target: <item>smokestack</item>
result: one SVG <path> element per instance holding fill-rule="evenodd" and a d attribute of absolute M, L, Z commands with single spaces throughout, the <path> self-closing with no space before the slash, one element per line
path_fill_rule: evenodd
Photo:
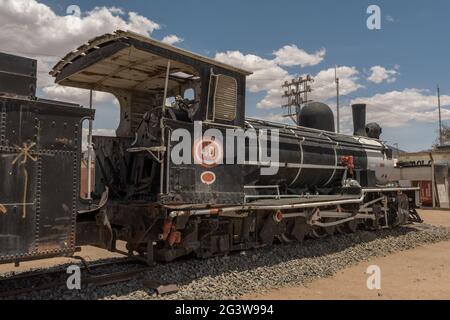
<path fill-rule="evenodd" d="M 367 136 L 366 131 L 366 104 L 353 104 L 352 106 L 353 122 L 354 131 L 354 135 L 361 136 Z"/>

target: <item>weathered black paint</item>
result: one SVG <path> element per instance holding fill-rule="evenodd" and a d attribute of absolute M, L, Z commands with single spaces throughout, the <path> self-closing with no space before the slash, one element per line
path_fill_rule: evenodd
<path fill-rule="evenodd" d="M 0 52 L 0 93 L 32 97 L 36 96 L 37 66 L 37 62 L 36 60 Z"/>
<path fill-rule="evenodd" d="M 0 262 L 19 261 L 48 256 L 74 253 L 75 249 L 75 226 L 77 210 L 81 207 L 79 192 L 82 122 L 83 118 L 93 116 L 93 112 L 70 104 L 50 102 L 46 100 L 36 100 L 0 97 L 0 203 L 5 210 L 0 215 Z"/>

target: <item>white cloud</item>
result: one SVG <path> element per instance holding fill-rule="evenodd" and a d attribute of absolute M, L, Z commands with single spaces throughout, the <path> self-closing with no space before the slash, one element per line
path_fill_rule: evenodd
<path fill-rule="evenodd" d="M 72 87 L 61 86 L 54 84 L 42 88 L 43 92 L 48 99 L 58 100 L 60 101 L 76 103 L 86 107 L 89 106 L 89 90 Z M 106 103 L 111 103 L 118 106 L 118 102 L 114 95 L 104 92 L 97 91 L 93 91 L 93 104 L 95 109 L 95 105 Z"/>
<path fill-rule="evenodd" d="M 330 68 L 321 71 L 314 75 L 312 75 L 314 81 L 311 85 L 313 91 L 309 94 L 308 98 L 317 101 L 325 101 L 336 96 L 336 89 L 334 68 Z M 357 82 L 359 80 L 358 75 L 359 73 L 355 67 L 341 66 L 337 68 L 337 73 L 340 80 L 340 95 L 343 96 L 350 94 L 363 87 L 362 85 Z M 283 90 L 280 86 L 281 82 L 278 80 L 273 88 L 268 90 L 266 95 L 262 100 L 257 103 L 257 107 L 265 109 L 278 107 L 282 105 L 286 102 L 284 98 L 280 97 L 283 95 Z M 295 76 L 293 75 L 288 75 L 287 79 Z"/>
<path fill-rule="evenodd" d="M 288 71 L 282 68 L 273 60 L 265 59 L 256 55 L 250 54 L 244 54 L 239 51 L 228 51 L 215 54 L 215 59 L 221 62 L 229 64 L 239 68 L 242 68 L 253 72 L 254 73 L 247 78 L 247 87 L 250 92 L 254 92 L 267 91 L 281 86 L 281 83 L 290 78 Z"/>
<path fill-rule="evenodd" d="M 314 81 L 312 86 L 313 90 L 311 96 L 314 100 L 319 101 L 324 101 L 336 96 L 335 68 L 331 68 L 320 71 L 315 75 L 313 75 Z M 344 96 L 350 94 L 363 87 L 362 85 L 357 82 L 359 79 L 358 74 L 359 74 L 358 70 L 354 67 L 344 66 L 339 66 L 336 70 L 337 77 L 339 78 L 339 89 L 340 95 Z"/>
<path fill-rule="evenodd" d="M 38 72 L 37 79 L 37 86 L 38 88 L 42 88 L 54 84 L 54 79 L 49 74 L 49 70 L 57 63 L 59 59 L 55 57 L 45 56 L 33 56 L 27 55 L 30 57 L 37 60 L 37 74 Z"/>
<path fill-rule="evenodd" d="M 283 66 L 302 65 L 313 65 L 321 62 L 325 54 L 325 49 L 322 49 L 311 56 L 295 46 L 286 46 L 274 52 L 275 59 L 266 59 L 253 54 L 244 54 L 239 51 L 229 51 L 216 53 L 215 58 L 216 60 L 241 68 L 246 69 L 254 73 L 247 78 L 247 87 L 250 92 L 266 92 L 265 97 L 257 103 L 257 108 L 266 109 L 279 107 L 286 102 L 282 97 L 283 91 L 280 84 L 297 76 L 289 73 Z M 330 68 L 322 71 L 313 76 L 315 81 L 312 85 L 313 91 L 310 97 L 318 101 L 323 101 L 335 96 L 336 92 L 334 73 L 334 68 Z M 363 87 L 357 82 L 359 73 L 355 67 L 341 66 L 337 70 L 340 81 L 340 91 L 341 95 L 347 95 Z"/>
<path fill-rule="evenodd" d="M 252 117 L 255 118 L 273 122 L 281 123 L 292 124 L 292 122 L 289 117 L 286 117 L 284 116 L 280 113 L 265 113 L 265 114 Z"/>
<path fill-rule="evenodd" d="M 394 17 L 390 15 L 386 15 L 386 17 L 385 17 L 388 22 L 395 22 L 395 18 Z"/>
<path fill-rule="evenodd" d="M 278 65 L 285 66 L 299 66 L 303 67 L 308 66 L 313 66 L 319 64 L 324 59 L 326 52 L 325 48 L 324 48 L 312 54 L 308 53 L 303 49 L 299 48 L 295 45 L 285 45 L 285 46 L 274 52 L 275 57 L 275 61 Z"/>
<path fill-rule="evenodd" d="M 437 123 L 438 119 L 437 100 L 436 95 L 426 90 L 413 88 L 399 91 L 392 91 L 376 94 L 372 96 L 356 98 L 351 100 L 349 105 L 340 105 L 340 128 L 342 133 L 353 134 L 352 112 L 350 105 L 356 103 L 363 103 L 367 104 L 367 112 L 366 110 L 367 123 L 372 122 L 378 122 L 382 127 L 391 128 L 399 128 L 403 127 L 412 121 L 419 123 Z M 293 123 L 287 118 L 282 116 L 281 110 L 279 113 L 268 113 L 257 117 L 264 119 L 279 122 Z M 443 107 L 441 113 L 443 121 L 450 120 L 450 109 Z M 450 95 L 441 95 L 441 104 L 450 108 Z M 333 101 L 326 104 L 328 104 L 334 113 L 336 119 L 336 105 Z"/>
<path fill-rule="evenodd" d="M 115 7 L 110 7 L 108 8 L 110 12 L 116 14 L 121 15 L 125 15 L 125 11 L 121 8 Z"/>
<path fill-rule="evenodd" d="M 268 109 L 282 106 L 286 103 L 286 99 L 282 98 L 283 93 L 283 89 L 281 87 L 279 88 L 274 88 L 267 91 L 266 95 L 262 100 L 257 103 L 257 108 L 266 109 Z"/>
<path fill-rule="evenodd" d="M 0 35 L 0 42 L 4 50 L 20 52 L 29 52 L 39 54 L 43 53 L 60 56 L 64 55 L 69 51 L 75 49 L 74 46 L 81 44 L 94 37 L 117 29 L 130 30 L 149 36 L 154 30 L 161 29 L 159 24 L 134 12 L 125 12 L 119 8 L 96 7 L 90 11 L 84 13 L 79 17 L 72 15 L 59 16 L 48 6 L 33 0 L 0 0 L 0 21 L 2 21 L 2 31 Z"/>
<path fill-rule="evenodd" d="M 116 131 L 113 129 L 107 129 L 102 128 L 98 129 L 93 129 L 92 134 L 94 136 L 106 136 L 115 137 L 116 135 Z M 82 150 L 85 151 L 87 150 L 88 140 L 88 134 L 89 132 L 87 128 L 83 128 L 82 131 Z"/>
<path fill-rule="evenodd" d="M 400 127 L 413 120 L 424 123 L 438 122 L 437 100 L 436 96 L 425 90 L 413 89 L 405 89 L 401 91 L 393 91 L 382 93 L 369 97 L 362 97 L 351 101 L 351 103 L 367 103 L 367 118 L 368 122 L 378 122 L 381 126 L 390 127 Z M 442 105 L 450 105 L 450 95 L 441 95 L 441 101 Z M 442 120 L 450 120 L 450 110 L 442 108 Z"/>
<path fill-rule="evenodd" d="M 185 40 L 177 36 L 172 34 L 172 35 L 165 36 L 161 41 L 168 44 L 172 45 L 183 41 Z"/>
<path fill-rule="evenodd" d="M 286 80 L 291 79 L 295 75 L 290 75 L 288 71 L 281 67 L 286 66 L 296 66 L 294 65 L 307 66 L 316 65 L 322 61 L 325 55 L 325 49 L 322 49 L 313 54 L 310 54 L 294 45 L 287 45 L 274 52 L 275 59 L 268 59 L 252 54 L 244 54 L 239 51 L 229 51 L 216 53 L 215 59 L 225 63 L 254 72 L 247 78 L 248 88 L 250 92 L 269 91 L 271 101 L 279 92 L 281 96 L 281 84 Z M 266 105 L 263 101 L 261 105 Z"/>
<path fill-rule="evenodd" d="M 88 91 L 68 87 L 64 88 L 53 84 L 53 78 L 48 75 L 49 69 L 63 56 L 88 40 L 105 33 L 109 33 L 119 29 L 132 31 L 149 36 L 156 30 L 162 28 L 159 24 L 135 12 L 127 12 L 120 8 L 114 7 L 96 7 L 89 11 L 81 13 L 80 17 L 73 15 L 58 15 L 50 7 L 35 0 L 0 0 L 0 18 L 2 29 L 0 36 L 1 50 L 38 59 L 38 86 L 46 96 L 46 98 L 68 101 L 87 105 Z M 96 93 L 97 102 L 115 102 L 111 95 L 104 93 Z M 175 35 L 170 35 L 167 39 L 182 41 Z"/>
<path fill-rule="evenodd" d="M 385 81 L 388 83 L 392 83 L 396 81 L 396 76 L 398 75 L 398 71 L 396 71 L 399 67 L 397 64 L 393 69 L 389 70 L 381 66 L 374 66 L 369 70 L 371 70 L 371 74 L 367 79 L 367 80 L 377 84 L 379 84 Z"/>

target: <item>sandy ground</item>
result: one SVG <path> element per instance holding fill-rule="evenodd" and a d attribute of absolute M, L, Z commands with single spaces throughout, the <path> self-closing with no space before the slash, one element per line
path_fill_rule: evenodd
<path fill-rule="evenodd" d="M 379 258 L 374 259 L 343 270 L 334 276 L 329 278 L 316 280 L 305 286 L 293 287 L 288 287 L 270 291 L 264 294 L 245 295 L 243 299 L 450 299 L 450 241 L 425 246 Z M 63 258 L 56 258 L 22 263 L 17 267 L 11 264 L 0 265 L 0 273 L 12 271 L 24 271 L 33 268 L 42 268 L 75 261 L 78 264 L 78 260 Z M 419 212 L 427 224 L 450 226 L 450 211 L 420 210 Z M 106 258 L 121 257 L 121 255 L 112 253 L 90 246 L 86 246 L 77 254 L 89 261 Z M 369 290 L 366 286 L 367 276 L 366 272 L 368 265 L 378 265 L 381 269 L 381 290 Z"/>
<path fill-rule="evenodd" d="M 288 287 L 270 291 L 263 294 L 247 295 L 242 299 L 292 299 L 297 300 L 322 299 L 450 299 L 450 241 L 429 245 L 425 245 L 421 247 L 360 263 L 355 266 L 344 269 L 334 276 L 329 278 L 316 280 L 304 286 Z M 420 213 L 426 223 L 450 227 L 450 211 L 441 211 L 421 210 Z M 376 265 L 380 267 L 381 273 L 381 290 L 368 290 L 366 283 L 369 275 L 365 272 L 370 265 Z"/>

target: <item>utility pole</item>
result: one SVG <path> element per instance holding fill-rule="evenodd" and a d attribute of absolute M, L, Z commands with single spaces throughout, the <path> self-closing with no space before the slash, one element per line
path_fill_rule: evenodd
<path fill-rule="evenodd" d="M 396 149 L 396 155 L 398 159 L 399 156 L 399 145 L 396 141 L 395 143 L 392 143 L 395 145 Z"/>
<path fill-rule="evenodd" d="M 310 75 L 293 79 L 290 82 L 286 81 L 281 87 L 285 89 L 284 94 L 281 98 L 287 98 L 287 103 L 281 107 L 289 109 L 285 116 L 290 118 L 298 125 L 300 122 L 300 114 L 301 106 L 311 101 L 312 100 L 308 100 L 308 93 L 313 91 L 312 90 L 310 83 L 314 81 Z M 295 111 L 291 110 L 294 106 Z"/>
<path fill-rule="evenodd" d="M 439 141 L 441 147 L 443 145 L 442 128 L 441 110 L 440 95 L 440 89 L 438 84 L 437 89 L 438 104 L 439 120 Z"/>
<path fill-rule="evenodd" d="M 87 199 L 91 199 L 91 183 L 92 175 L 91 177 L 92 157 L 92 139 L 93 123 L 93 119 L 89 117 L 89 129 L 88 133 L 87 150 L 88 153 L 87 158 L 87 165 L 86 169 L 87 173 Z M 92 110 L 93 104 L 93 92 L 94 91 L 90 90 L 89 101 L 89 106 L 90 110 Z"/>
<path fill-rule="evenodd" d="M 340 133 L 340 118 L 339 101 L 339 79 L 337 76 L 337 65 L 335 65 L 335 74 L 336 92 L 336 105 L 337 123 L 337 133 Z"/>

